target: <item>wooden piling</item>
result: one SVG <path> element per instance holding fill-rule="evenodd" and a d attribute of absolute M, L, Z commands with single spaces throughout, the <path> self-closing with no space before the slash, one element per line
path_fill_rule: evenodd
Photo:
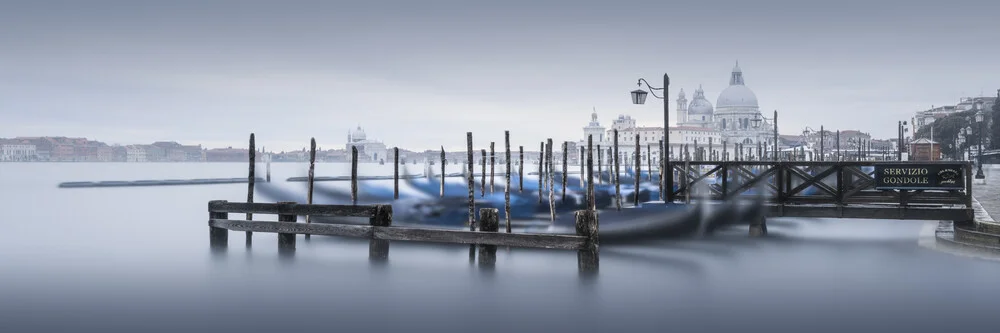
<path fill-rule="evenodd" d="M 494 208 L 480 208 L 480 232 L 498 232 L 499 228 L 499 218 L 498 209 Z M 491 266 L 495 265 L 496 259 L 496 254 L 497 246 L 493 245 L 479 244 L 479 250 L 478 261 L 480 266 Z"/>
<path fill-rule="evenodd" d="M 672 181 L 672 170 L 667 170 L 669 167 L 666 162 L 666 157 L 664 154 L 664 144 L 662 138 L 659 142 L 659 157 L 658 161 L 659 175 L 658 185 L 659 189 L 659 198 L 666 203 L 671 201 L 672 197 L 672 183 L 668 186 L 664 184 L 668 180 L 667 174 L 670 172 L 671 176 L 668 178 Z M 666 192 L 669 187 L 670 192 Z"/>
<path fill-rule="evenodd" d="M 634 160 L 635 166 L 635 173 L 636 175 L 634 179 L 635 184 L 634 193 L 634 206 L 639 208 L 640 204 L 640 194 L 641 166 L 640 155 L 641 151 L 640 140 L 640 135 L 636 133 L 635 138 L 635 156 Z M 618 182 L 616 179 L 616 185 Z"/>
<path fill-rule="evenodd" d="M 547 177 L 549 198 L 550 212 L 551 222 L 555 220 L 555 210 L 554 187 L 554 175 L 553 168 L 554 170 L 553 151 L 553 141 L 550 137 L 547 140 L 547 151 L 546 151 L 548 163 L 547 166 L 548 170 Z"/>
<path fill-rule="evenodd" d="M 685 204 L 690 204 L 691 194 L 690 179 L 689 175 L 690 169 L 690 161 L 684 161 L 683 166 L 684 169 L 681 176 L 682 185 L 684 188 L 685 200 Z"/>
<path fill-rule="evenodd" d="M 651 149 L 651 145 L 647 143 L 647 152 L 646 156 L 647 166 L 647 181 L 651 182 L 652 180 L 652 162 Z M 637 176 L 641 176 L 641 173 L 637 172 Z"/>
<path fill-rule="evenodd" d="M 374 213 L 369 219 L 369 225 L 373 227 L 388 227 L 392 225 L 392 216 L 393 214 L 392 205 L 386 204 L 374 204 Z M 369 260 L 378 262 L 387 260 L 389 251 L 390 244 L 390 240 L 378 239 L 372 237 L 369 241 Z"/>
<path fill-rule="evenodd" d="M 586 245 L 578 251 L 578 268 L 581 273 L 593 273 L 597 271 L 599 267 L 599 220 L 598 212 L 594 210 L 580 210 L 574 212 L 576 235 L 588 238 L 587 239 Z"/>
<path fill-rule="evenodd" d="M 210 247 L 216 251 L 228 249 L 228 229 L 215 227 L 209 225 L 210 233 Z M 227 220 L 229 214 L 226 212 L 210 212 L 209 215 L 210 219 L 218 219 Z M 208 203 L 210 208 L 213 204 L 213 202 L 227 202 L 224 200 L 219 200 Z"/>
<path fill-rule="evenodd" d="M 597 177 L 598 183 L 599 185 L 603 185 L 603 180 L 602 159 L 603 151 L 600 144 L 598 144 L 597 147 Z"/>
<path fill-rule="evenodd" d="M 519 160 L 518 164 L 519 168 L 518 175 L 519 173 L 519 193 L 523 193 L 524 173 L 523 174 L 524 166 L 524 151 L 523 146 L 519 146 Z"/>
<path fill-rule="evenodd" d="M 481 194 L 480 196 L 481 198 L 485 196 L 485 192 L 486 190 L 485 186 L 486 182 L 486 151 L 485 149 L 481 149 L 481 173 L 482 171 L 480 190 Z"/>
<path fill-rule="evenodd" d="M 578 160 L 580 167 L 580 172 L 579 181 L 581 189 L 585 187 L 584 176 L 585 178 L 585 147 L 580 147 L 580 154 Z"/>
<path fill-rule="evenodd" d="M 510 216 L 511 212 L 510 199 L 510 192 L 511 166 L 510 135 L 509 131 L 505 131 L 505 160 L 506 164 L 505 171 L 505 177 L 506 181 L 505 190 L 505 225 L 506 233 L 511 233 L 511 221 Z"/>
<path fill-rule="evenodd" d="M 440 185 L 440 197 L 444 197 L 445 186 L 446 170 L 446 154 L 443 146 L 441 146 L 440 157 L 441 166 Z"/>
<path fill-rule="evenodd" d="M 568 177 L 568 142 L 564 141 L 562 147 L 563 156 L 562 163 L 563 161 L 562 170 L 562 192 L 561 199 L 564 204 L 566 200 L 566 192 Z"/>
<path fill-rule="evenodd" d="M 292 233 L 278 233 L 278 246 L 279 254 L 290 254 L 294 253 L 296 244 L 296 234 Z M 297 215 L 293 214 L 278 214 L 278 222 L 297 222 Z M 278 202 L 278 204 L 294 205 L 296 202 Z"/>
<path fill-rule="evenodd" d="M 266 177 L 265 181 L 268 183 L 272 182 L 271 181 L 271 154 L 269 153 L 265 153 L 266 165 Z"/>
<path fill-rule="evenodd" d="M 358 196 L 358 151 L 357 146 L 352 146 L 352 153 L 351 162 L 352 160 L 351 169 L 351 194 L 352 204 L 355 205 L 357 204 Z"/>
<path fill-rule="evenodd" d="M 473 136 L 472 132 L 467 132 L 467 176 L 468 188 L 469 192 L 468 201 L 469 212 L 468 223 L 471 231 L 475 231 L 475 199 L 474 192 L 475 188 L 474 169 L 473 144 Z"/>
<path fill-rule="evenodd" d="M 540 205 L 543 201 L 544 178 L 544 166 L 545 158 L 544 154 L 545 150 L 545 143 L 544 141 L 540 143 L 539 161 L 538 164 L 539 165 L 538 172 L 538 202 Z"/>
<path fill-rule="evenodd" d="M 393 147 L 394 155 L 394 177 L 393 175 L 394 183 L 394 199 L 399 199 L 399 151 L 398 147 Z"/>
<path fill-rule="evenodd" d="M 308 175 L 308 185 L 307 204 L 313 204 L 314 183 L 315 171 L 316 147 L 316 143 L 315 138 L 311 138 L 310 145 L 310 159 Z M 311 223 L 311 215 L 306 215 L 306 222 L 307 224 Z M 306 234 L 304 238 L 308 239 L 312 236 L 310 234 Z"/>
<path fill-rule="evenodd" d="M 762 237 L 767 235 L 766 221 L 766 217 L 761 216 L 758 220 L 752 222 L 749 227 L 749 237 Z"/>
<path fill-rule="evenodd" d="M 495 176 L 495 143 L 490 141 L 490 177 L 489 181 L 490 187 L 490 192 L 491 194 L 495 192 L 494 182 Z"/>
<path fill-rule="evenodd" d="M 255 134 L 251 132 L 248 152 L 249 156 L 249 171 L 248 184 L 247 203 L 253 203 L 255 175 Z M 252 245 L 252 231 L 246 231 L 246 246 L 248 247 Z M 246 215 L 246 220 L 252 220 L 253 214 L 248 212 Z"/>
<path fill-rule="evenodd" d="M 615 189 L 615 194 L 616 208 L 619 212 L 622 207 L 621 203 L 622 199 L 619 182 L 617 176 L 619 172 L 619 133 L 617 129 L 613 129 L 613 149 L 612 156 L 614 168 L 611 170 L 612 176 L 611 181 L 613 182 Z"/>
<path fill-rule="evenodd" d="M 587 186 L 586 195 L 588 202 L 588 210 L 596 210 L 596 202 L 594 194 L 593 173 L 593 136 L 588 134 L 587 153 Z"/>

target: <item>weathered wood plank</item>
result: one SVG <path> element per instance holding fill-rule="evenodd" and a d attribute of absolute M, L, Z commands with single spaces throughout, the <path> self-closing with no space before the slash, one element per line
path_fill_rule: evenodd
<path fill-rule="evenodd" d="M 268 214 L 284 214 L 326 216 L 361 217 L 370 217 L 375 215 L 375 206 L 371 205 L 361 205 L 357 206 L 349 205 L 316 205 L 294 204 L 263 203 L 218 202 L 214 201 L 209 203 L 208 212 L 245 213 Z"/>
<path fill-rule="evenodd" d="M 374 238 L 391 240 L 435 242 L 469 244 L 477 244 L 522 247 L 546 248 L 575 250 L 581 248 L 586 242 L 585 237 L 567 235 L 528 234 L 466 231 L 462 230 L 427 229 L 396 227 L 378 227 L 374 229 Z"/>
<path fill-rule="evenodd" d="M 256 221 L 237 220 L 209 219 L 209 227 L 222 228 L 237 231 L 267 232 L 274 233 L 326 235 L 334 236 L 357 237 L 371 237 L 373 226 L 361 225 L 329 224 L 321 223 L 313 223 L 309 224 L 290 222 Z"/>

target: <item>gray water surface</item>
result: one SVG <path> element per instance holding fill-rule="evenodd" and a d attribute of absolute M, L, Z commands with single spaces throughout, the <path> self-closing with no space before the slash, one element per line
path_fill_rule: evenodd
<path fill-rule="evenodd" d="M 63 163 L 0 164 L 0 212 L 4 226 L 0 236 L 0 332 L 187 332 L 198 331 L 283 332 L 287 331 L 360 332 L 404 331 L 449 332 L 603 331 L 608 332 L 889 332 L 995 332 L 1000 324 L 1000 266 L 998 262 L 946 254 L 917 244 L 931 224 L 918 221 L 812 219 L 770 219 L 768 238 L 748 239 L 745 226 L 728 229 L 702 239 L 660 240 L 624 246 L 601 246 L 599 275 L 591 278 L 580 277 L 574 251 L 499 248 L 495 267 L 489 270 L 469 261 L 468 246 L 393 242 L 387 264 L 368 262 L 368 241 L 328 237 L 299 238 L 294 258 L 279 257 L 274 234 L 255 234 L 252 248 L 244 248 L 244 233 L 230 232 L 228 251 L 220 256 L 209 251 L 206 204 L 210 200 L 246 201 L 246 184 L 127 188 L 57 189 L 58 182 L 244 176 L 244 163 L 160 164 Z M 273 164 L 274 181 L 304 174 L 304 164 Z M 319 164 L 317 174 L 331 177 L 347 170 L 345 165 Z M 366 172 L 379 173 L 392 168 L 380 165 Z M 289 189 L 305 188 L 291 183 Z"/>

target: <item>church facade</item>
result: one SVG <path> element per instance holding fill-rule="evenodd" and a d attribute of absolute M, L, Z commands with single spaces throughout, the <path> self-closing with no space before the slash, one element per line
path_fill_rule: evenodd
<path fill-rule="evenodd" d="M 720 157 L 725 146 L 730 160 L 735 152 L 734 148 L 736 143 L 744 144 L 747 149 L 752 148 L 755 155 L 757 143 L 772 144 L 773 138 L 773 120 L 766 118 L 761 114 L 756 96 L 745 84 L 742 70 L 737 63 L 730 74 L 729 86 L 721 92 L 716 100 L 715 106 L 707 99 L 701 85 L 697 88 L 691 100 L 687 100 L 684 90 L 680 90 L 676 101 L 675 118 L 677 125 L 669 129 L 670 143 L 668 155 L 672 160 L 685 158 L 685 147 L 692 153 L 698 148 L 709 149 Z M 595 109 L 591 116 L 591 121 L 584 129 L 584 138 L 580 141 L 581 147 L 586 147 L 588 136 L 593 136 L 595 149 L 600 145 L 604 151 L 602 155 L 607 155 L 607 148 L 613 144 L 613 131 L 617 128 L 619 135 L 619 150 L 624 159 L 628 159 L 635 154 L 635 136 L 639 134 L 641 151 L 640 156 L 645 164 L 646 159 L 652 157 L 654 162 L 659 159 L 659 141 L 663 139 L 663 127 L 641 127 L 636 125 L 636 121 L 629 116 L 621 115 L 613 121 L 610 130 L 600 126 Z M 754 123 L 755 118 L 762 119 L 756 128 Z"/>

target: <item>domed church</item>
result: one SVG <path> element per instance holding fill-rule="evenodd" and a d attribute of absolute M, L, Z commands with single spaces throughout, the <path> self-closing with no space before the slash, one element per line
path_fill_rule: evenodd
<path fill-rule="evenodd" d="M 689 104 L 682 89 L 679 93 L 677 101 L 677 117 L 679 126 L 691 126 L 709 128 L 719 131 L 723 139 L 730 143 L 755 144 L 759 141 L 767 142 L 772 126 L 769 121 L 762 121 L 758 129 L 753 127 L 753 119 L 761 116 L 756 96 L 753 91 L 745 85 L 743 73 L 737 62 L 731 73 L 729 86 L 721 92 L 716 101 L 714 110 L 709 101 L 705 98 L 703 89 L 699 86 Z"/>

